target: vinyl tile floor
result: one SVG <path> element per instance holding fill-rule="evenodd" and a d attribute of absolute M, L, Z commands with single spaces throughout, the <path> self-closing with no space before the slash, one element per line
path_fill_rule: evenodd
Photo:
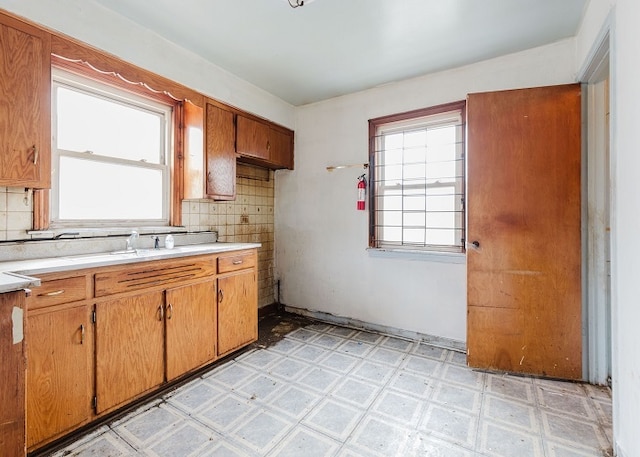
<path fill-rule="evenodd" d="M 279 341 L 267 347 L 254 347 L 127 415 L 97 429 L 50 455 L 55 457 L 72 456 L 143 456 L 180 457 L 195 456 L 388 457 L 393 456 L 490 457 L 593 457 L 611 455 L 611 390 L 586 384 L 561 382 L 475 371 L 466 367 L 464 354 L 428 345 L 350 328 L 315 323 L 292 331 Z"/>

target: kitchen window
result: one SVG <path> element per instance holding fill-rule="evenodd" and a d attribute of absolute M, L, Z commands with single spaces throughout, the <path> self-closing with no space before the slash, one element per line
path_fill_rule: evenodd
<path fill-rule="evenodd" d="M 385 250 L 398 250 L 436 252 L 464 252 L 464 241 L 465 211 L 464 204 L 465 162 L 464 132 L 465 118 L 465 101 L 434 107 L 370 120 L 370 247 Z"/>
<path fill-rule="evenodd" d="M 52 226 L 113 226 L 169 225 L 171 136 L 172 128 L 172 106 L 168 105 L 86 78 L 54 68 L 53 75 L 52 100 L 53 127 L 51 213 Z"/>

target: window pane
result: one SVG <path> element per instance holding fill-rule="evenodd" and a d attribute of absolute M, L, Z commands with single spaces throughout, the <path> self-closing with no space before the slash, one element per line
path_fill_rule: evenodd
<path fill-rule="evenodd" d="M 146 111 L 124 104 L 58 86 L 57 91 L 57 149 L 79 152 L 90 151 L 95 154 L 117 158 L 159 164 L 165 162 L 162 156 L 163 116 L 150 111 Z"/>
<path fill-rule="evenodd" d="M 163 194 L 163 172 L 159 169 L 148 169 L 124 165 L 104 163 L 60 156 L 59 217 L 63 220 L 150 220 L 163 218 L 162 199 L 157 197 Z"/>
<path fill-rule="evenodd" d="M 461 251 L 464 232 L 464 209 L 462 203 L 464 188 L 464 152 L 462 116 L 462 108 L 444 112 L 377 125 L 374 156 L 375 164 L 372 186 L 374 197 L 375 233 L 377 246 L 389 245 L 450 251 Z"/>
<path fill-rule="evenodd" d="M 449 229 L 447 230 L 433 230 L 427 231 L 426 239 L 426 243 L 430 245 L 446 246 L 450 246 L 455 245 L 460 243 L 460 235 L 456 236 L 456 230 Z"/>

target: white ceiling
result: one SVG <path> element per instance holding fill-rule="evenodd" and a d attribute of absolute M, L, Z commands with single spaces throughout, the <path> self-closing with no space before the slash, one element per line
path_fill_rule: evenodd
<path fill-rule="evenodd" d="M 294 105 L 301 105 L 444 69 L 451 68 L 557 41 L 575 35 L 588 0 L 314 0 L 294 9 L 284 0 L 95 0 L 104 6 L 117 12 L 240 77 Z"/>

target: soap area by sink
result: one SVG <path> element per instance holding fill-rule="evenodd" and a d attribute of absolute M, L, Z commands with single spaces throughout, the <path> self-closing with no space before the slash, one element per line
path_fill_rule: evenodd
<path fill-rule="evenodd" d="M 217 242 L 217 234 L 213 232 L 201 232 L 197 233 L 172 234 L 176 244 L 170 249 L 161 244 L 155 249 L 157 234 L 138 234 L 135 244 L 126 236 L 78 239 L 65 239 L 9 243 L 0 246 L 0 272 L 11 272 L 29 275 L 35 275 L 56 271 L 140 262 L 161 259 L 167 259 L 191 255 L 223 252 L 252 247 L 260 247 L 260 243 L 225 243 Z"/>

